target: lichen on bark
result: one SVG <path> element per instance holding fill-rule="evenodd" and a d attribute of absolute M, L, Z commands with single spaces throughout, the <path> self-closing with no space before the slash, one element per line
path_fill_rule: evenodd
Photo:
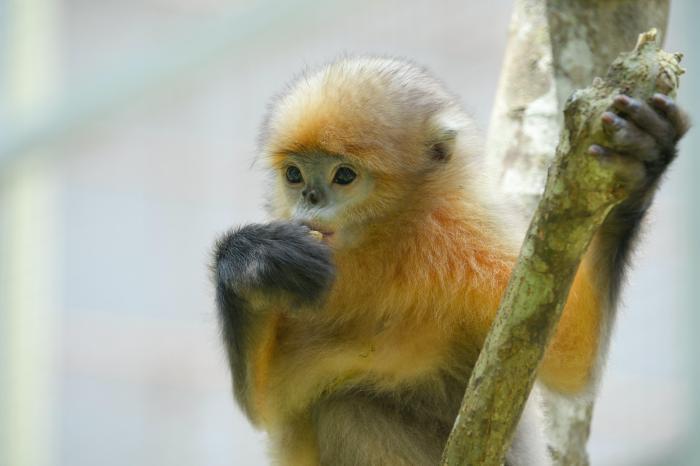
<path fill-rule="evenodd" d="M 615 96 L 621 93 L 647 100 L 655 91 L 674 95 L 682 69 L 679 64 L 681 56 L 661 51 L 656 42 L 657 32 L 653 30 L 640 35 L 634 51 L 620 55 L 613 63 L 604 79 L 596 78 L 588 88 L 575 92 L 565 105 L 564 124 L 555 159 L 549 170 L 545 189 L 530 225 L 493 325 L 471 376 L 461 408 L 443 455 L 442 465 L 501 465 L 512 435 L 536 376 L 536 370 L 558 321 L 579 263 L 595 232 L 612 208 L 627 197 L 628 193 L 615 164 L 605 163 L 588 153 L 589 145 L 602 141 L 601 114 L 609 108 Z"/>

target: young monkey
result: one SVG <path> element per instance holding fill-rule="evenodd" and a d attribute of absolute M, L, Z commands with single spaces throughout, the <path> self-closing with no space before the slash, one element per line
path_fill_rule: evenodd
<path fill-rule="evenodd" d="M 480 149 L 473 125 L 450 94 L 424 70 L 401 60 L 377 58 L 343 59 L 302 77 L 274 104 L 263 129 L 261 152 L 274 178 L 270 223 L 247 225 L 227 233 L 217 242 L 213 267 L 221 325 L 232 372 L 235 397 L 250 421 L 268 431 L 276 464 L 288 466 L 437 465 L 456 416 L 471 371 L 495 313 L 520 247 L 502 210 L 489 192 L 480 163 Z M 594 379 L 624 268 L 634 238 L 661 175 L 674 157 L 676 143 L 689 126 L 683 113 L 667 96 L 657 95 L 647 103 L 621 94 L 602 118 L 608 137 L 590 148 L 591 157 L 622 157 L 639 177 L 629 180 L 636 194 L 609 214 L 580 266 L 560 323 L 539 370 L 539 381 L 556 391 L 572 395 L 586 393 Z M 520 422 L 506 462 L 510 465 L 541 465 L 549 462 L 537 423 L 536 409 L 531 402 Z"/>

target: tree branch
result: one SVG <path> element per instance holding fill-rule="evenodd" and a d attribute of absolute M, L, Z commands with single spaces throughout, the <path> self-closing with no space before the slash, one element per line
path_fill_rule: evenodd
<path fill-rule="evenodd" d="M 536 376 L 536 370 L 561 314 L 580 260 L 596 231 L 612 208 L 627 197 L 628 193 L 610 164 L 604 164 L 586 152 L 591 143 L 602 140 L 603 131 L 600 116 L 610 106 L 615 95 L 623 93 L 647 100 L 655 91 L 673 95 L 683 70 L 679 67 L 680 55 L 661 52 L 656 43 L 656 30 L 640 35 L 634 51 L 620 56 L 611 66 L 605 79 L 596 79 L 590 87 L 574 93 L 566 103 L 564 127 L 554 162 L 550 168 L 545 189 L 529 228 L 494 323 L 472 373 L 460 411 L 443 455 L 442 465 L 501 465 L 523 407 Z"/>
<path fill-rule="evenodd" d="M 524 218 L 530 219 L 544 187 L 546 169 L 554 158 L 563 120 L 564 103 L 573 90 L 587 86 L 595 76 L 602 76 L 618 54 L 633 47 L 639 32 L 655 27 L 665 31 L 667 26 L 670 0 L 516 0 L 510 27 L 508 45 L 491 121 L 487 146 L 487 160 L 499 178 L 502 192 L 511 197 L 512 204 L 520 206 Z M 547 442 L 555 463 L 560 466 L 588 466 L 587 445 L 594 399 L 590 396 L 572 397 L 558 394 L 549 390 L 540 390 L 547 415 Z M 601 359 L 605 356 L 614 317 L 614 303 L 601 303 L 603 315 L 599 352 Z"/>

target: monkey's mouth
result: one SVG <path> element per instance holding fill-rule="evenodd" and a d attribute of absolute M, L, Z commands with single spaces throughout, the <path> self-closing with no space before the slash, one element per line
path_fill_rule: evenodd
<path fill-rule="evenodd" d="M 334 231 L 327 228 L 322 227 L 321 225 L 310 222 L 302 222 L 302 224 L 309 228 L 309 229 L 322 235 L 323 239 L 328 239 L 334 235 Z"/>
<path fill-rule="evenodd" d="M 329 239 L 334 235 L 334 231 L 330 231 L 315 229 L 312 228 L 312 231 L 315 231 L 321 234 L 324 240 L 325 239 Z"/>

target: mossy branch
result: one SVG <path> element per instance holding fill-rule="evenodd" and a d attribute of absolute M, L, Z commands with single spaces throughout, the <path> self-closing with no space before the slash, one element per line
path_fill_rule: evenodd
<path fill-rule="evenodd" d="M 658 48 L 655 29 L 640 35 L 634 51 L 623 54 L 614 61 L 604 79 L 596 78 L 590 87 L 575 92 L 566 103 L 564 127 L 553 163 L 549 170 L 545 189 L 530 225 L 494 323 L 472 373 L 461 408 L 443 454 L 442 465 L 501 466 L 510 440 L 536 376 L 536 371 L 548 342 L 558 322 L 579 263 L 596 231 L 612 208 L 629 196 L 613 164 L 606 164 L 588 153 L 589 145 L 603 140 L 601 114 L 609 108 L 615 96 L 621 93 L 646 100 L 656 91 L 673 95 L 683 70 L 679 65 L 681 54 L 668 54 Z"/>

